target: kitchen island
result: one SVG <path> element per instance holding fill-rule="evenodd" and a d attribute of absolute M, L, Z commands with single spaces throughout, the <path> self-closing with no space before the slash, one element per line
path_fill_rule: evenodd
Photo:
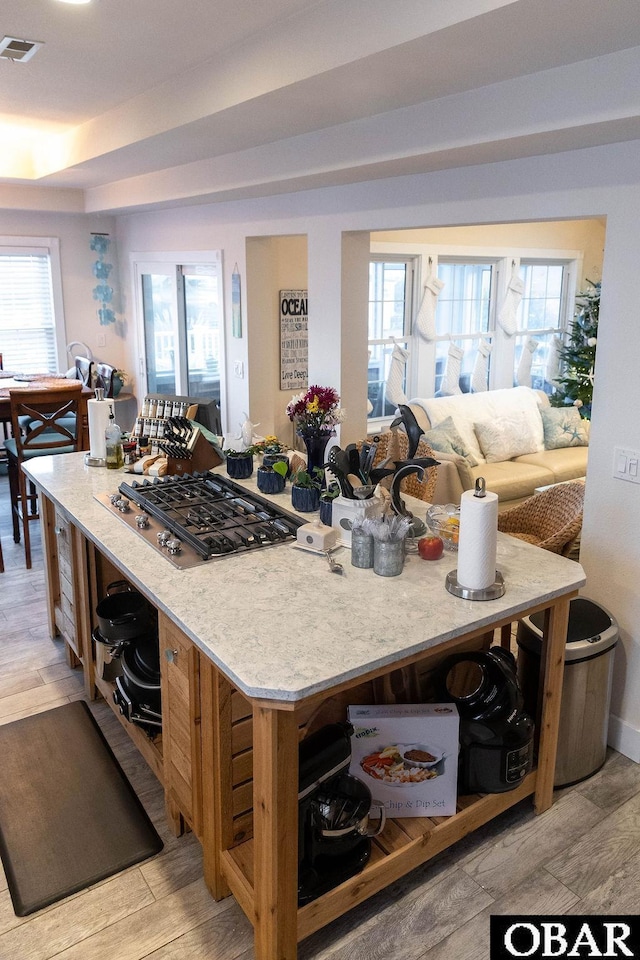
<path fill-rule="evenodd" d="M 177 570 L 94 498 L 114 491 L 123 477 L 119 472 L 86 467 L 81 453 L 33 460 L 26 470 L 40 491 L 52 630 L 75 635 L 71 654 L 82 662 L 88 696 L 110 692 L 95 670 L 96 652 L 91 640 L 95 604 L 112 574 L 125 578 L 158 609 L 161 647 L 163 732 L 156 745 L 134 728 L 130 733 L 165 785 L 168 813 L 177 830 L 183 818 L 193 828 L 203 845 L 205 880 L 216 899 L 233 893 L 254 926 L 257 958 L 295 958 L 297 942 L 528 795 L 533 795 L 539 814 L 551 805 L 568 603 L 585 581 L 580 565 L 500 535 L 497 562 L 507 586 L 503 598 L 483 602 L 458 599 L 445 590 L 445 576 L 455 565 L 455 554 L 431 563 L 409 555 L 401 577 L 387 579 L 349 565 L 349 552 L 342 548 L 335 557 L 345 565 L 345 576 L 332 575 L 325 559 L 284 543 Z M 390 821 L 363 872 L 303 908 L 297 909 L 297 770 L 299 738 L 322 719 L 335 719 L 346 703 L 398 696 L 399 682 L 409 677 L 407 689 L 423 689 L 431 669 L 448 654 L 492 641 L 493 632 L 536 610 L 546 610 L 537 768 L 514 790 L 501 794 L 461 797 L 455 816 Z M 288 490 L 277 498 L 284 508 L 291 504 Z"/>

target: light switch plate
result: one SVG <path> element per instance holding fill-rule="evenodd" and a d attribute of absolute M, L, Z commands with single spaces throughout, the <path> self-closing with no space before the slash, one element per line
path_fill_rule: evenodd
<path fill-rule="evenodd" d="M 640 483 L 640 451 L 617 447 L 614 450 L 613 477 L 635 483 Z"/>

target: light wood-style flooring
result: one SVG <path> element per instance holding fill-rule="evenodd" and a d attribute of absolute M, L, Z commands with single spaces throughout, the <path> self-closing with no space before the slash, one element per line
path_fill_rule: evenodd
<path fill-rule="evenodd" d="M 553 809 L 537 818 L 528 800 L 299 945 L 300 960 L 379 958 L 383 960 L 486 960 L 489 956 L 489 918 L 492 913 L 564 914 L 637 913 L 640 900 L 640 766 L 612 751 L 603 770 L 577 787 L 558 792 Z M 191 834 L 176 840 L 165 826 L 162 790 L 104 702 L 90 706 L 166 844 L 160 855 L 24 920 L 14 915 L 4 876 L 0 867 L 0 960 L 252 960 L 252 927 L 232 898 L 216 904 L 202 882 L 199 844 Z M 7 479 L 0 475 L 0 527 L 6 570 L 0 577 L 0 723 L 6 723 L 83 696 L 80 673 L 67 668 L 61 643 L 48 638 L 39 534 L 34 535 L 34 567 L 25 571 L 23 548 L 13 544 L 10 525 Z"/>

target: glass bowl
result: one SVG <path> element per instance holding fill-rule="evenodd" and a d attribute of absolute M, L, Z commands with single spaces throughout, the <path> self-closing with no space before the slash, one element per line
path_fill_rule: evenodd
<path fill-rule="evenodd" d="M 444 548 L 451 551 L 457 551 L 459 538 L 460 508 L 454 504 L 435 504 L 428 509 L 426 519 L 429 529 L 443 540 Z"/>

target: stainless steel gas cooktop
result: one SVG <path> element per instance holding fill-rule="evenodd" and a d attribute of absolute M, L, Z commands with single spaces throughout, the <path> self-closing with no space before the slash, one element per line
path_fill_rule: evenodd
<path fill-rule="evenodd" d="M 296 540 L 297 530 L 304 521 L 279 507 L 222 476 L 207 473 L 138 480 L 121 483 L 114 495 L 100 494 L 97 499 L 151 544 L 178 568 L 187 568 L 206 561 Z"/>

